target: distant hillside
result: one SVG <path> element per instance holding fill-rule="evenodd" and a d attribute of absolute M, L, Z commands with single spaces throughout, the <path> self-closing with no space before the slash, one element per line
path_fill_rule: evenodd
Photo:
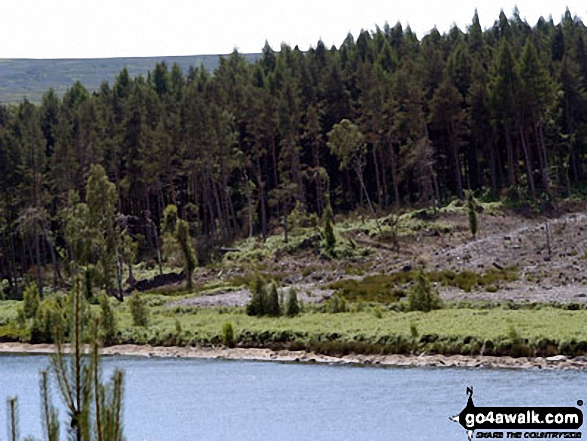
<path fill-rule="evenodd" d="M 97 90 L 103 81 L 112 84 L 121 69 L 126 66 L 131 76 L 135 76 L 141 74 L 146 76 L 149 71 L 154 69 L 157 62 L 165 61 L 170 67 L 176 62 L 186 74 L 190 66 L 198 67 L 202 64 L 208 71 L 213 71 L 219 64 L 219 55 L 197 55 L 193 56 L 130 57 L 126 58 L 72 59 L 0 59 L 0 103 L 18 103 L 26 96 L 30 101 L 40 102 L 43 94 L 51 87 L 60 95 L 75 82 L 79 80 L 90 92 Z M 243 54 L 249 61 L 254 62 L 261 54 Z"/>

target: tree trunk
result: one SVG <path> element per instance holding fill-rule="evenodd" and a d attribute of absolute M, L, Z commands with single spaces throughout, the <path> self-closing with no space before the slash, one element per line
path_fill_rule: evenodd
<path fill-rule="evenodd" d="M 377 192 L 377 198 L 379 207 L 383 206 L 382 196 L 382 192 L 380 180 L 380 175 L 379 166 L 377 158 L 377 151 L 375 143 L 373 143 L 372 154 L 373 161 L 375 170 L 375 177 Z"/>
<path fill-rule="evenodd" d="M 541 173 L 544 187 L 546 192 L 550 194 L 550 185 L 548 173 L 548 160 L 546 148 L 544 140 L 542 125 L 539 121 L 538 123 L 537 132 L 537 137 L 539 148 L 539 154 L 541 158 L 541 166 L 542 168 Z"/>
<path fill-rule="evenodd" d="M 400 204 L 399 185 L 397 175 L 397 160 L 392 140 L 391 131 L 388 134 L 388 142 L 390 155 L 391 169 L 392 183 L 394 195 L 394 205 L 396 210 L 399 210 Z"/>
<path fill-rule="evenodd" d="M 377 215 L 375 211 L 374 207 L 368 194 L 367 188 L 366 188 L 362 174 L 362 169 L 358 166 L 355 167 L 355 172 L 356 172 L 360 182 L 361 187 L 363 191 L 369 206 L 372 213 L 378 230 L 380 235 L 382 235 L 382 232 L 381 227 L 377 218 Z"/>
<path fill-rule="evenodd" d="M 519 133 L 525 161 L 526 167 L 527 176 L 528 184 L 532 199 L 535 200 L 536 198 L 536 194 L 534 180 L 532 173 L 532 167 L 530 153 L 528 149 L 524 133 L 521 127 L 519 129 Z"/>
<path fill-rule="evenodd" d="M 449 136 L 454 167 L 457 190 L 457 195 L 461 200 L 463 197 L 463 187 L 462 182 L 461 167 L 456 136 L 449 126 L 446 130 L 449 130 Z"/>
<path fill-rule="evenodd" d="M 507 157 L 508 179 L 508 187 L 512 187 L 515 182 L 515 167 L 513 149 L 512 141 L 509 129 L 506 129 L 505 132 L 506 143 Z"/>
<path fill-rule="evenodd" d="M 151 220 L 149 220 L 151 224 L 153 230 L 157 259 L 158 267 L 159 271 L 159 275 L 163 275 L 162 266 L 162 260 L 160 246 L 157 230 L 155 223 Z"/>
<path fill-rule="evenodd" d="M 37 286 L 38 292 L 40 297 L 43 298 L 43 286 L 41 264 L 41 258 L 39 237 L 38 230 L 37 222 L 38 221 L 34 220 L 33 235 L 34 233 L 34 242 L 36 258 L 36 264 Z"/>

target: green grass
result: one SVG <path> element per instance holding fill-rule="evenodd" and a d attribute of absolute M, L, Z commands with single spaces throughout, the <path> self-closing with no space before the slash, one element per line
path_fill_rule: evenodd
<path fill-rule="evenodd" d="M 487 353 L 499 355 L 550 355 L 561 352 L 572 354 L 587 353 L 587 310 L 570 311 L 557 308 L 546 307 L 536 310 L 512 310 L 495 308 L 490 310 L 446 309 L 425 313 L 417 312 L 401 313 L 366 307 L 361 312 L 333 313 L 306 312 L 295 318 L 248 317 L 242 310 L 183 308 L 179 315 L 176 310 L 160 309 L 153 311 L 150 328 L 141 329 L 130 326 L 130 314 L 120 311 L 121 341 L 131 343 L 168 344 L 219 344 L 222 340 L 222 326 L 229 320 L 234 326 L 236 343 L 241 346 L 302 349 L 311 349 L 326 353 L 338 354 L 352 352 L 403 352 L 431 350 L 442 353 L 478 353 L 483 349 Z M 419 337 L 414 339 L 411 326 L 417 326 Z M 176 332 L 176 319 L 181 324 L 181 335 Z"/>
<path fill-rule="evenodd" d="M 394 302 L 406 295 L 404 287 L 415 280 L 417 271 L 399 271 L 394 273 L 367 276 L 360 280 L 346 279 L 331 284 L 326 287 L 334 290 L 348 301 L 355 302 L 361 301 L 370 302 L 389 303 Z M 484 273 L 478 273 L 470 271 L 455 272 L 450 270 L 434 271 L 429 272 L 425 275 L 431 282 L 435 282 L 443 286 L 457 287 L 467 292 L 483 288 L 488 291 L 494 292 L 498 290 L 500 282 L 510 282 L 517 279 L 517 272 L 515 268 L 508 268 L 501 270 L 491 269 Z"/>
<path fill-rule="evenodd" d="M 380 353 L 422 351 L 426 350 L 442 353 L 480 353 L 500 355 L 551 355 L 556 353 L 587 354 L 587 309 L 569 310 L 542 305 L 533 309 L 512 309 L 494 307 L 490 309 L 478 309 L 450 307 L 428 313 L 416 312 L 397 312 L 379 307 L 356 308 L 353 312 L 332 314 L 319 312 L 315 307 L 305 307 L 305 312 L 294 318 L 251 317 L 246 315 L 243 308 L 224 308 L 168 307 L 163 304 L 169 299 L 165 296 L 145 294 L 145 300 L 152 310 L 148 327 L 133 327 L 128 302 L 113 304 L 118 325 L 117 343 L 168 345 L 222 344 L 222 327 L 229 321 L 234 326 L 236 346 L 302 349 L 316 350 L 324 353 L 341 354 L 352 352 Z M 17 325 L 15 319 L 20 302 L 0 301 L 0 339 L 4 341 L 27 341 L 29 333 Z M 413 333 L 414 327 L 419 331 L 416 337 Z M 97 311 L 98 306 L 91 306 L 92 311 Z"/>
<path fill-rule="evenodd" d="M 277 256 L 294 256 L 300 253 L 307 252 L 318 253 L 327 259 L 345 259 L 349 261 L 359 260 L 372 254 L 373 249 L 359 246 L 350 239 L 341 235 L 344 230 L 334 225 L 336 240 L 335 248 L 327 251 L 321 227 L 294 228 L 290 233 L 287 244 L 284 240 L 283 234 L 268 236 L 264 242 L 259 238 L 250 238 L 236 242 L 233 246 L 239 251 L 231 251 L 226 253 L 223 258 L 224 266 L 247 265 L 251 268 L 258 268 L 266 261 L 272 260 Z"/>
<path fill-rule="evenodd" d="M 391 275 L 373 275 L 365 277 L 361 280 L 349 279 L 345 279 L 328 285 L 329 288 L 333 289 L 346 300 L 352 302 L 357 302 L 362 301 L 366 302 L 389 303 L 395 302 L 406 295 L 406 294 L 399 284 L 407 282 L 407 275 L 402 282 L 399 277 L 395 277 Z M 396 273 L 403 276 L 407 273 Z"/>

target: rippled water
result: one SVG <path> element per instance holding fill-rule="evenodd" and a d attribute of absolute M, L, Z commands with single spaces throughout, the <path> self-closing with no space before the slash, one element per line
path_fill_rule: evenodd
<path fill-rule="evenodd" d="M 448 420 L 449 416 L 459 413 L 466 403 L 465 386 L 474 386 L 476 405 L 557 405 L 574 406 L 579 398 L 587 403 L 587 373 L 577 371 L 489 370 L 453 368 L 389 368 L 292 364 L 268 362 L 113 357 L 105 359 L 105 373 L 111 372 L 115 366 L 125 370 L 125 433 L 127 440 L 239 440 L 243 441 L 274 440 L 366 440 L 466 440 L 466 434 L 459 425 Z M 45 356 L 0 356 L 0 398 L 15 395 L 19 397 L 21 436 L 41 437 L 39 385 L 39 371 L 49 365 Z M 4 438 L 6 423 L 5 407 L 0 405 L 0 439 Z"/>

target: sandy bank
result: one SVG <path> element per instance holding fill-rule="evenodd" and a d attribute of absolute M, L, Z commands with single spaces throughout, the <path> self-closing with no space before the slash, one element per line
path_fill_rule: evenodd
<path fill-rule="evenodd" d="M 566 358 L 566 356 L 522 358 L 485 356 L 468 356 L 456 355 L 450 356 L 421 354 L 423 355 L 349 355 L 341 357 L 328 356 L 304 351 L 273 351 L 269 349 L 243 348 L 172 347 L 157 347 L 134 345 L 118 345 L 105 348 L 101 351 L 105 355 L 114 356 L 118 355 L 152 357 L 193 358 L 268 361 L 359 365 L 369 365 L 411 367 L 458 367 L 481 368 L 519 368 L 542 369 L 587 369 L 587 357 Z M 0 354 L 48 354 L 54 352 L 54 346 L 47 344 L 0 343 Z"/>

